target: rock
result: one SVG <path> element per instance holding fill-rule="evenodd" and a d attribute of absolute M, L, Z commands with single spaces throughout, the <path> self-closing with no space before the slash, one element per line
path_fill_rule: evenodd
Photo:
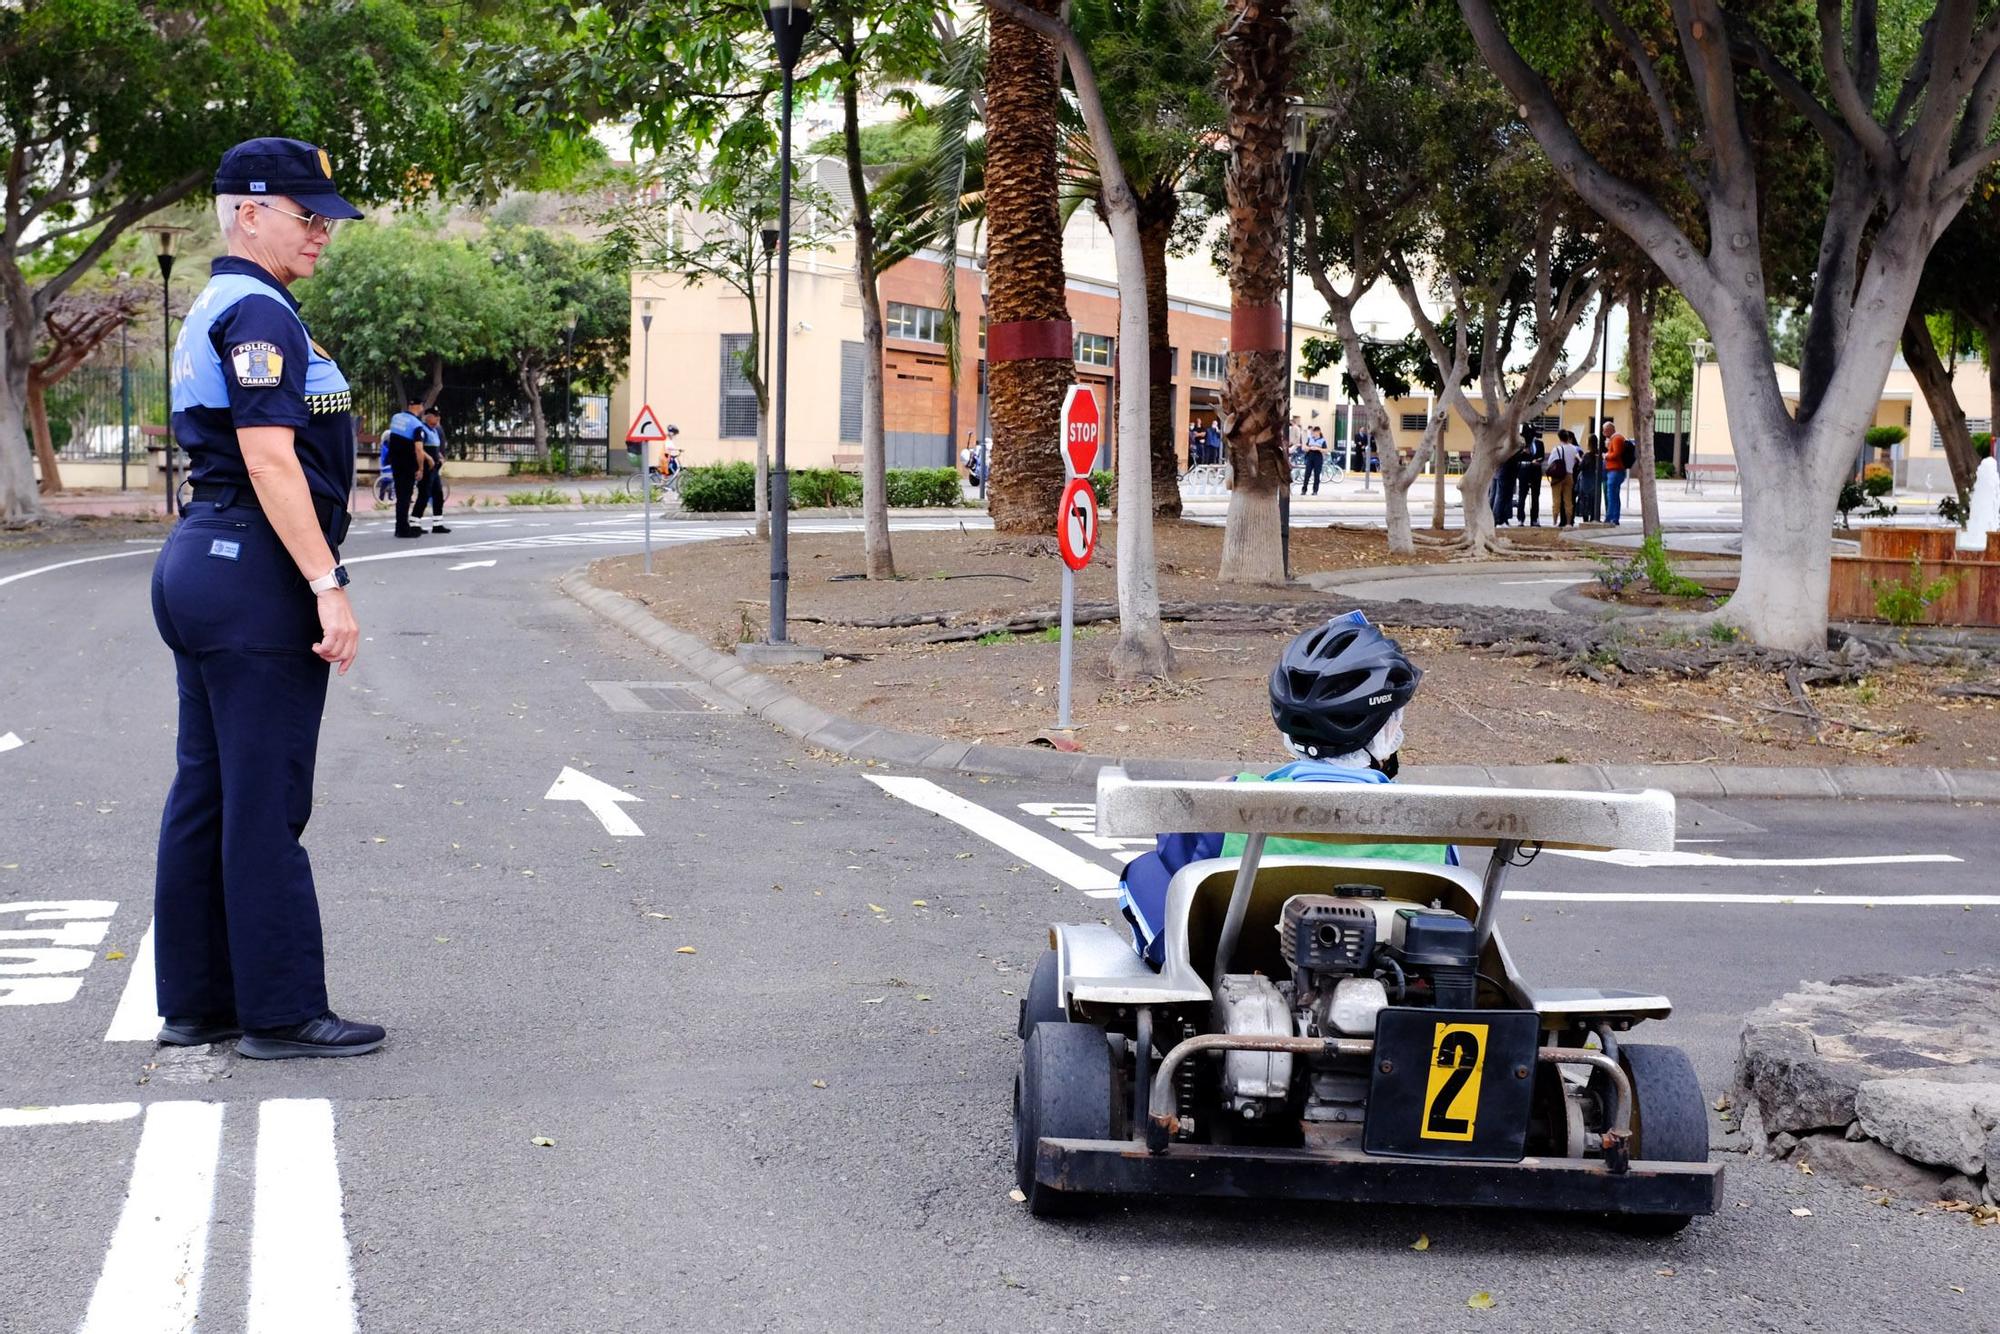
<path fill-rule="evenodd" d="M 1861 1126 L 1858 1120 L 1849 1123 L 1845 1132 L 1845 1138 L 1850 1141 L 1857 1142 L 1867 1139 L 1867 1135 Z"/>
<path fill-rule="evenodd" d="M 1787 1132 L 1780 1132 L 1771 1138 L 1769 1151 L 1771 1158 L 1782 1159 L 1790 1155 L 1798 1145 L 1799 1141 L 1797 1137 Z"/>
<path fill-rule="evenodd" d="M 1984 1192 L 1979 1182 L 1963 1174 L 1955 1174 L 1942 1181 L 1936 1199 L 1976 1206 L 1984 1203 Z"/>
<path fill-rule="evenodd" d="M 1855 1185 L 1871 1186 L 1908 1199 L 1934 1201 L 1949 1174 L 1939 1169 L 1926 1167 L 1908 1161 L 1886 1147 L 1871 1140 L 1850 1141 L 1840 1134 L 1826 1133 L 1804 1137 L 1795 1153 L 1795 1159 L 1807 1161 L 1818 1172 Z"/>
<path fill-rule="evenodd" d="M 1918 1162 L 1946 1166 L 1969 1176 L 1985 1171 L 1988 1139 L 2000 1121 L 2000 1084 L 1949 1084 L 1921 1078 L 1903 1077 L 1863 1082 L 1857 1093 L 1857 1119 L 1869 1135 L 1903 1156 Z"/>
<path fill-rule="evenodd" d="M 1736 1100 L 1745 1108 L 1739 1119 L 1739 1127 L 1744 1141 L 1743 1148 L 1746 1153 L 1753 1156 L 1765 1156 L 1769 1150 L 1769 1140 L 1764 1131 L 1761 1112 L 1752 1095 L 1743 1092 Z"/>
<path fill-rule="evenodd" d="M 2000 1207 L 2000 1178 L 1990 1174 L 1983 1188 L 1985 1199 L 1988 1204 Z"/>
<path fill-rule="evenodd" d="M 1759 1023 L 1753 1015 L 1742 1031 L 1736 1082 L 1747 1094 L 1742 1100 L 1747 1117 L 1752 1109 L 1760 1115 L 1763 1132 L 1770 1135 L 1843 1126 L 1855 1117 L 1854 1098 L 1859 1085 L 1870 1072 L 1858 1064 L 1827 1061 L 1818 1056 L 1814 1035 L 1805 1025 L 1789 1022 Z"/>

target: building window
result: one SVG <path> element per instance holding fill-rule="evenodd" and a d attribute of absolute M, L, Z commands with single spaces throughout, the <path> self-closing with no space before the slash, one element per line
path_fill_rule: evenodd
<path fill-rule="evenodd" d="M 754 438 L 757 433 L 759 414 L 756 392 L 745 371 L 745 358 L 751 354 L 752 339 L 750 334 L 723 334 L 720 339 L 720 367 L 719 436 L 723 438 Z"/>
<path fill-rule="evenodd" d="M 1171 345 L 1168 350 L 1168 373 L 1170 379 L 1178 376 L 1179 370 L 1179 349 Z"/>
<path fill-rule="evenodd" d="M 865 347 L 863 343 L 844 340 L 841 345 L 841 378 L 839 424 L 839 440 L 843 442 L 860 442 L 862 435 L 862 410 L 863 376 L 865 365 Z"/>
<path fill-rule="evenodd" d="M 1226 355 L 1219 353 L 1193 351 L 1190 355 L 1191 372 L 1195 379 L 1216 382 L 1224 381 L 1226 374 Z"/>
<path fill-rule="evenodd" d="M 1330 386 L 1304 381 L 1293 381 L 1293 396 L 1318 401 L 1330 401 Z"/>
<path fill-rule="evenodd" d="M 1104 368 L 1110 368 L 1113 364 L 1114 340 L 1108 335 L 1081 333 L 1076 336 L 1074 359 L 1079 365 Z"/>
<path fill-rule="evenodd" d="M 942 341 L 941 334 L 943 310 L 895 302 L 888 302 L 885 323 L 886 336 L 908 340 L 937 343 Z"/>
<path fill-rule="evenodd" d="M 1421 412 L 1415 413 L 1404 412 L 1400 417 L 1400 429 L 1405 432 L 1422 432 L 1427 428 L 1428 422 L 1427 414 Z"/>
<path fill-rule="evenodd" d="M 1544 414 L 1530 420 L 1528 424 L 1530 429 L 1541 432 L 1552 433 L 1563 428 L 1558 414 Z"/>

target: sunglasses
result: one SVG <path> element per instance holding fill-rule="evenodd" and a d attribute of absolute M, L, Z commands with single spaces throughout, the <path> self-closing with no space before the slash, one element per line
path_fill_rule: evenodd
<path fill-rule="evenodd" d="M 254 205 L 297 220 L 305 224 L 308 233 L 321 232 L 330 239 L 340 225 L 341 220 L 329 218 L 316 213 L 301 214 L 261 200 L 250 200 Z"/>

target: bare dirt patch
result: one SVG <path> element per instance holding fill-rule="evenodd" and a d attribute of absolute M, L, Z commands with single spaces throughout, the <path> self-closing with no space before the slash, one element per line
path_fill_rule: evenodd
<path fill-rule="evenodd" d="M 119 541 L 135 538 L 146 538 L 163 541 L 171 530 L 171 521 L 161 512 L 156 515 L 75 516 L 48 514 L 34 524 L 16 527 L 0 526 L 0 551 L 11 551 L 103 541 Z"/>
<path fill-rule="evenodd" d="M 1460 643 L 1465 616 L 1403 604 L 1371 606 L 1428 674 L 1411 712 L 1407 761 L 1414 764 L 1699 763 L 1798 765 L 1865 763 L 1983 767 L 2000 764 L 2000 698 L 1940 696 L 1940 687 L 1999 676 L 1994 669 L 1885 663 L 1853 685 L 1803 688 L 1811 708 L 1802 710 L 1782 674 L 1747 662 L 1702 665 L 1693 678 L 1605 662 L 1603 683 L 1574 674 L 1589 665 L 1525 657 L 1508 641 L 1477 649 Z M 768 673 L 819 706 L 872 723 L 959 740 L 1024 745 L 1055 721 L 1058 646 L 1039 627 L 1020 633 L 988 627 L 1033 624 L 1057 607 L 1061 566 L 1050 544 L 965 532 L 896 533 L 897 582 L 861 581 L 858 535 L 796 535 L 792 544 L 792 636 L 840 654 L 823 665 Z M 1261 762 L 1278 756 L 1265 691 L 1271 665 L 1299 622 L 1345 609 L 1309 587 L 1253 588 L 1216 584 L 1222 530 L 1183 522 L 1158 529 L 1162 600 L 1184 616 L 1167 627 L 1180 661 L 1174 680 L 1126 684 L 1111 681 L 1105 661 L 1116 638 L 1115 620 L 1084 626 L 1078 633 L 1074 711 L 1086 749 L 1128 756 Z M 664 620 L 728 652 L 740 639 L 761 637 L 768 618 L 768 547 L 748 540 L 676 546 L 645 577 L 637 557 L 614 557 L 593 567 L 597 584 L 639 598 Z M 1294 532 L 1295 572 L 1442 561 L 1437 552 L 1392 559 L 1379 532 L 1335 528 Z M 1078 600 L 1086 608 L 1116 599 L 1108 526 L 1097 563 L 1078 576 Z M 1695 660 L 1699 649 L 1669 644 L 1627 656 L 1635 662 Z"/>

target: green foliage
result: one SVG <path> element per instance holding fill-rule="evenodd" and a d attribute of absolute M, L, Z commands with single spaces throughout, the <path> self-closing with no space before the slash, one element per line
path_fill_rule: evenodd
<path fill-rule="evenodd" d="M 696 513 L 747 512 L 753 509 L 755 493 L 755 469 L 748 461 L 725 464 L 687 467 L 679 473 L 682 508 Z"/>
<path fill-rule="evenodd" d="M 963 503 L 963 483 L 957 468 L 942 468 L 889 470 L 886 475 L 886 498 L 889 506 L 899 508 L 955 508 Z"/>
<path fill-rule="evenodd" d="M 508 506 L 541 506 L 564 505 L 572 503 L 569 493 L 552 486 L 546 486 L 538 490 L 514 492 L 508 493 L 505 498 Z"/>
<path fill-rule="evenodd" d="M 1968 526 L 1971 512 L 1968 498 L 1962 495 L 1955 494 L 1941 499 L 1938 503 L 1936 512 L 1940 519 L 1962 530 Z"/>
<path fill-rule="evenodd" d="M 790 508 L 846 508 L 858 506 L 861 501 L 861 482 L 858 475 L 828 468 L 790 470 L 788 479 Z"/>
<path fill-rule="evenodd" d="M 306 320 L 352 381 L 390 383 L 427 380 L 446 366 L 463 364 L 493 355 L 500 310 L 491 267 L 462 242 L 442 236 L 429 221 L 413 220 L 386 225 L 356 224 L 345 227 L 325 252 L 314 275 L 294 288 Z"/>
<path fill-rule="evenodd" d="M 1994 439 L 1993 433 L 1989 431 L 1971 432 L 1970 441 L 1975 459 L 1982 459 L 1986 457 L 1992 452 Z"/>
<path fill-rule="evenodd" d="M 1611 597 L 1619 597 L 1634 583 L 1643 576 L 1643 570 L 1637 556 L 1622 559 L 1606 554 L 1592 553 L 1591 558 L 1598 570 L 1594 577 Z"/>
<path fill-rule="evenodd" d="M 978 637 L 976 643 L 986 646 L 992 646 L 1010 642 L 1014 637 L 1007 631 L 992 631 Z"/>
<path fill-rule="evenodd" d="M 870 167 L 896 165 L 929 156 L 937 150 L 938 127 L 925 116 L 916 115 L 892 121 L 861 126 L 860 136 L 862 162 Z M 815 140 L 807 151 L 812 154 L 842 158 L 846 151 L 845 135 L 838 130 Z"/>
<path fill-rule="evenodd" d="M 1879 497 L 1872 497 L 1861 478 L 1849 477 L 1843 484 L 1836 503 L 1843 529 L 1851 527 L 1851 517 L 1855 511 L 1862 511 L 1865 517 L 1889 517 L 1897 513 L 1897 507 L 1884 504 Z"/>
<path fill-rule="evenodd" d="M 1108 513 L 1114 508 L 1116 491 L 1116 474 L 1107 470 L 1094 470 L 1090 475 L 1090 482 L 1101 514 Z"/>
<path fill-rule="evenodd" d="M 1710 624 L 1705 632 L 1714 643 L 1727 644 L 1738 642 L 1742 637 L 1738 627 L 1718 621 Z"/>
<path fill-rule="evenodd" d="M 1675 465 L 1667 460 L 1655 460 L 1655 480 L 1669 480 L 1676 476 Z"/>
<path fill-rule="evenodd" d="M 1663 539 L 1656 534 L 1645 537 L 1639 549 L 1636 561 L 1652 589 L 1661 596 L 1680 597 L 1705 597 L 1707 591 L 1702 585 L 1675 572 L 1665 551 Z"/>
<path fill-rule="evenodd" d="M 1913 555 L 1910 562 L 1910 573 L 1901 580 L 1890 582 L 1870 580 L 1870 586 L 1874 594 L 1877 617 L 1895 626 L 1906 627 L 1919 623 L 1932 606 L 1956 586 L 1959 576 L 1955 573 L 1946 573 L 1935 579 L 1924 580 L 1921 557 Z"/>
<path fill-rule="evenodd" d="M 1878 499 L 1892 493 L 1894 489 L 1894 479 L 1892 470 L 1880 464 L 1870 464 L 1864 469 L 1862 483 L 1863 493 L 1872 499 Z"/>
<path fill-rule="evenodd" d="M 1906 439 L 1909 434 L 1904 427 L 1893 425 L 1878 425 L 1868 429 L 1865 434 L 1865 442 L 1867 447 L 1879 450 L 1889 450 Z"/>
<path fill-rule="evenodd" d="M 1708 339 L 1707 328 L 1678 291 L 1669 288 L 1662 296 L 1655 320 L 1652 352 L 1654 388 L 1661 403 L 1686 405 L 1690 402 L 1693 380 L 1692 341 Z M 1620 376 L 1630 374 L 1621 362 Z"/>

